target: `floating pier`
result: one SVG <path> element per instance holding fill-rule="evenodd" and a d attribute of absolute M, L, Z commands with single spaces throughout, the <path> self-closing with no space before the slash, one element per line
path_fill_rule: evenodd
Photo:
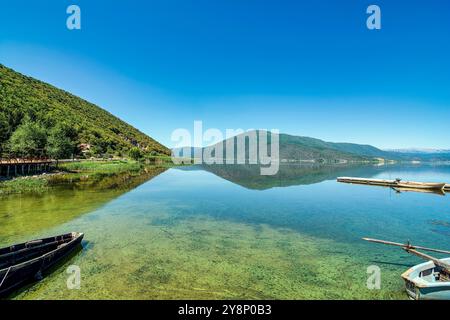
<path fill-rule="evenodd" d="M 387 187 L 396 188 L 403 190 L 407 189 L 412 190 L 420 190 L 443 191 L 450 191 L 450 184 L 442 183 L 429 183 L 409 181 L 403 181 L 399 179 L 394 180 L 378 179 L 372 179 L 352 177 L 338 177 L 336 181 L 344 183 L 358 184 Z"/>

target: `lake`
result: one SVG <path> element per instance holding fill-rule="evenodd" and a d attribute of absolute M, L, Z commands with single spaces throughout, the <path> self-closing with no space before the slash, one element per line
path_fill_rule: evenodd
<path fill-rule="evenodd" d="M 182 167 L 156 170 L 147 176 L 118 188 L 60 186 L 40 195 L 11 195 L 0 198 L 0 247 L 19 242 L 74 231 L 85 232 L 84 248 L 42 281 L 15 294 L 12 298 L 21 299 L 407 299 L 400 275 L 411 266 L 423 261 L 397 248 L 363 242 L 362 236 L 401 242 L 411 241 L 416 244 L 450 250 L 450 200 L 448 196 L 409 192 L 398 193 L 388 188 L 336 183 L 336 176 L 350 176 L 444 182 L 450 182 L 450 166 L 326 166 L 282 165 L 277 176 L 259 176 L 259 168 L 247 166 Z M 66 267 L 77 264 L 81 271 L 81 289 L 68 290 Z M 375 265 L 381 269 L 381 289 L 367 289 L 367 267 Z"/>

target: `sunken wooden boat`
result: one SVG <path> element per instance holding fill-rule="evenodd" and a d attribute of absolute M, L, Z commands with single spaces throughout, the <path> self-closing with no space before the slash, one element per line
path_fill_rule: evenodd
<path fill-rule="evenodd" d="M 69 255 L 74 249 L 79 248 L 84 235 L 83 233 L 74 232 L 53 237 L 35 240 L 24 243 L 14 245 L 0 249 L 0 297 L 6 296 L 32 280 L 40 280 L 44 272 Z"/>
<path fill-rule="evenodd" d="M 393 187 L 415 190 L 427 190 L 442 191 L 446 190 L 448 185 L 445 183 L 431 183 L 408 181 L 403 181 L 400 179 L 391 180 L 381 179 L 371 179 L 351 177 L 338 177 L 336 181 L 340 182 L 354 184 L 358 184 L 378 186 Z"/>
<path fill-rule="evenodd" d="M 450 258 L 438 259 L 427 254 L 425 254 L 416 250 L 421 250 L 447 254 L 450 254 L 450 251 L 423 247 L 419 246 L 414 246 L 409 243 L 405 244 L 381 240 L 366 238 L 362 240 L 400 247 L 407 252 L 415 255 L 423 259 L 428 260 L 427 262 L 414 266 L 402 274 L 401 276 L 405 282 L 405 287 L 408 297 L 413 300 L 450 300 Z"/>

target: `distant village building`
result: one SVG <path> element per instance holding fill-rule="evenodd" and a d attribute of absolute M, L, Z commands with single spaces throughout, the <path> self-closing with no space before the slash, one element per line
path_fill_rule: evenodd
<path fill-rule="evenodd" d="M 87 143 L 81 143 L 83 144 L 79 144 L 78 147 L 82 154 L 85 154 L 90 151 L 91 147 L 91 145 Z"/>

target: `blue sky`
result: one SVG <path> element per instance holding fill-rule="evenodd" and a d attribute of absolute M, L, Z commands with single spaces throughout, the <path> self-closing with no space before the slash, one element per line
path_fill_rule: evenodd
<path fill-rule="evenodd" d="M 99 0 L 0 1 L 0 63 L 64 89 L 99 105 L 170 147 L 171 132 L 179 127 L 193 130 L 193 120 L 202 120 L 204 127 L 221 129 L 234 128 L 275 128 L 286 133 L 310 136 L 331 141 L 365 143 L 385 148 L 422 147 L 450 148 L 449 130 L 450 108 L 450 2 L 446 0 L 416 1 L 374 1 L 352 0 L 341 1 L 186 0 L 113 1 Z M 366 8 L 371 4 L 380 5 L 382 13 L 382 30 L 371 31 L 366 28 Z M 66 28 L 66 8 L 71 4 L 80 5 L 82 15 L 82 30 L 70 31 Z"/>

